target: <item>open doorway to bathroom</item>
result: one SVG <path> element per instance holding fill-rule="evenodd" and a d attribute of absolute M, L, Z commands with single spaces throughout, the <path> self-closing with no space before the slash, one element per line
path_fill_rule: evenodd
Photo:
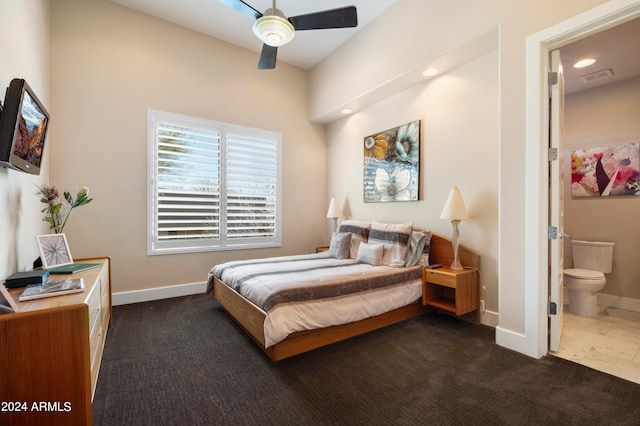
<path fill-rule="evenodd" d="M 568 299 L 566 289 L 559 351 L 552 354 L 640 384 L 640 264 L 637 260 L 637 247 L 640 240 L 640 227 L 636 225 L 640 210 L 640 191 L 634 196 L 602 196 L 598 194 L 589 195 L 588 183 L 578 179 L 578 168 L 588 168 L 577 153 L 591 150 L 595 152 L 629 144 L 640 144 L 640 123 L 637 118 L 640 114 L 640 18 L 636 18 L 568 44 L 559 48 L 564 68 L 565 85 L 563 151 L 564 170 L 562 177 L 565 184 L 563 192 L 564 232 L 574 239 L 615 242 L 613 270 L 606 277 L 605 287 L 598 294 L 598 310 L 595 316 L 578 315 L 567 310 Z M 566 239 L 564 245 L 564 268 L 571 268 L 573 262 L 570 240 Z M 582 68 L 575 68 L 574 63 L 587 58 L 596 60 L 593 64 Z M 640 184 L 640 178 L 636 177 L 630 181 Z"/>

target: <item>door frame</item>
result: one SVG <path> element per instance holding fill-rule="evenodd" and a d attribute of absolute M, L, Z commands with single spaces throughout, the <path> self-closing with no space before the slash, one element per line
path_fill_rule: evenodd
<path fill-rule="evenodd" d="M 548 88 L 549 52 L 588 36 L 620 24 L 640 16 L 640 0 L 612 0 L 528 37 L 526 41 L 526 120 L 525 153 L 527 160 L 525 175 L 525 337 L 526 347 L 523 352 L 538 359 L 547 354 L 549 325 L 547 310 L 547 305 L 549 298 L 549 279 L 548 275 L 549 257 L 547 231 L 549 224 L 549 165 L 547 158 L 549 119 Z"/>

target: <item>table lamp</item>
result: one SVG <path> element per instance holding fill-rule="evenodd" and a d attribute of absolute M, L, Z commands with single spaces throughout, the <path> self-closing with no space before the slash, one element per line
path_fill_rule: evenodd
<path fill-rule="evenodd" d="M 338 218 L 343 216 L 343 214 L 334 196 L 333 198 L 332 196 L 329 206 L 326 217 L 329 218 L 333 219 L 334 223 L 334 232 L 337 232 L 337 220 Z"/>
<path fill-rule="evenodd" d="M 440 217 L 442 219 L 448 219 L 452 221 L 453 231 L 452 242 L 454 254 L 454 260 L 450 267 L 452 270 L 462 270 L 463 268 L 458 257 L 458 251 L 460 235 L 459 230 L 459 224 L 461 220 L 469 219 L 460 190 L 457 186 L 454 186 L 449 195 Z"/>

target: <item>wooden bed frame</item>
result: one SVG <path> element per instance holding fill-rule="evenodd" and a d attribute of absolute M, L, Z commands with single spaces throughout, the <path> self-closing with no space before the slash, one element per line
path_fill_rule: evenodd
<path fill-rule="evenodd" d="M 273 346 L 265 349 L 264 324 L 266 315 L 264 311 L 254 304 L 241 296 L 217 279 L 214 279 L 214 286 L 213 295 L 232 318 L 265 352 L 273 361 L 277 361 L 324 346 L 362 334 L 418 316 L 426 311 L 420 300 L 408 305 L 377 316 L 350 323 L 318 329 L 292 333 L 287 338 Z M 433 233 L 431 240 L 430 255 L 431 264 L 439 263 L 445 265 L 451 264 L 453 260 L 453 250 L 451 240 Z M 480 265 L 480 256 L 460 244 L 459 249 L 459 256 L 461 263 L 467 267 L 479 269 Z"/>

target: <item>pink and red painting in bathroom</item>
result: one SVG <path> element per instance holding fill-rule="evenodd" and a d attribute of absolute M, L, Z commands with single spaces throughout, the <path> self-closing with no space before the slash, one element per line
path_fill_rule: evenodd
<path fill-rule="evenodd" d="M 571 151 L 571 191 L 572 197 L 596 197 L 640 195 L 640 143 L 628 143 L 619 145 L 599 148 L 593 148 Z"/>

